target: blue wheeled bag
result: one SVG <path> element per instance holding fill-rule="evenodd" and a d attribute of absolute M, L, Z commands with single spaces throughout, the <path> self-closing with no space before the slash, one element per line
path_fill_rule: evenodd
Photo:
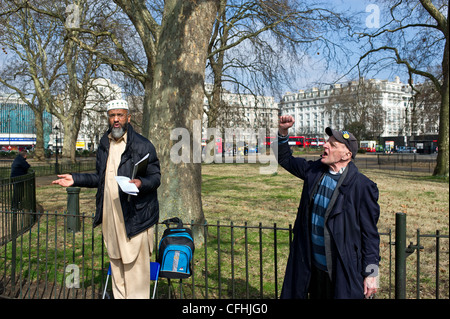
<path fill-rule="evenodd" d="M 159 244 L 158 255 L 157 260 L 161 266 L 159 276 L 162 277 L 174 279 L 181 279 L 191 277 L 191 267 L 192 259 L 195 247 L 192 235 L 191 229 L 183 226 L 183 222 L 177 217 L 161 222 L 168 228 L 164 232 Z M 178 224 L 176 228 L 170 228 L 170 223 Z"/>

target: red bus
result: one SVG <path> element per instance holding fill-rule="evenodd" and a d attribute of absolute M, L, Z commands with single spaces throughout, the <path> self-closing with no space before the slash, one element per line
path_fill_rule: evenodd
<path fill-rule="evenodd" d="M 306 146 L 305 145 L 305 138 L 304 136 L 289 136 L 288 145 L 293 146 L 303 147 L 309 146 L 307 143 Z M 268 148 L 270 146 L 271 140 L 272 139 L 273 141 L 274 137 L 266 137 L 266 141 L 265 144 Z"/>
<path fill-rule="evenodd" d="M 220 137 L 218 137 L 215 142 L 215 150 L 216 154 L 222 154 L 222 138 Z M 206 147 L 207 143 L 206 144 L 207 140 L 202 138 L 202 144 L 201 142 L 202 152 L 205 147 Z"/>
<path fill-rule="evenodd" d="M 376 146 L 377 142 L 375 141 L 360 141 L 360 148 L 363 149 L 367 152 L 376 152 Z"/>
<path fill-rule="evenodd" d="M 311 147 L 324 147 L 322 146 L 326 143 L 325 142 L 324 138 L 306 138 L 306 143 Z"/>
<path fill-rule="evenodd" d="M 304 136 L 289 136 L 289 139 L 288 144 L 291 146 L 306 147 L 308 146 L 306 142 L 306 140 Z"/>
<path fill-rule="evenodd" d="M 309 145 L 306 138 L 303 136 L 289 136 L 288 145 L 293 146 L 304 147 L 308 147 Z M 272 139 L 273 141 L 274 137 L 266 137 L 266 141 L 265 144 L 268 148 L 270 146 L 271 140 Z"/>
<path fill-rule="evenodd" d="M 266 145 L 266 147 L 270 147 L 271 141 L 272 140 L 273 140 L 277 137 L 268 137 L 266 136 L 264 145 Z"/>

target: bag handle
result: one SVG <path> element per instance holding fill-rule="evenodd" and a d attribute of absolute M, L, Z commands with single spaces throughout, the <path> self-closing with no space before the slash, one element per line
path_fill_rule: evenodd
<path fill-rule="evenodd" d="M 173 223 L 177 224 L 177 228 L 183 228 L 183 223 L 181 219 L 177 217 L 174 217 L 163 221 L 162 223 L 165 224 L 167 228 L 170 228 L 169 224 L 172 223 Z"/>

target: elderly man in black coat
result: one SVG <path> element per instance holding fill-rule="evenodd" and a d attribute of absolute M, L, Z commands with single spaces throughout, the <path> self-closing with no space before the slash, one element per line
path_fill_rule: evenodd
<path fill-rule="evenodd" d="M 379 260 L 379 235 L 377 226 L 380 210 L 377 202 L 379 194 L 376 184 L 359 172 L 352 160 L 356 156 L 358 145 L 356 138 L 347 131 L 338 131 L 327 127 L 326 132 L 329 137 L 320 160 L 314 161 L 293 157 L 288 144 L 288 129 L 294 125 L 293 116 L 280 116 L 278 143 L 278 161 L 281 166 L 294 175 L 304 180 L 302 195 L 294 227 L 294 236 L 288 260 L 281 298 L 337 299 L 342 298 L 358 299 L 369 298 L 377 291 L 377 279 Z"/>

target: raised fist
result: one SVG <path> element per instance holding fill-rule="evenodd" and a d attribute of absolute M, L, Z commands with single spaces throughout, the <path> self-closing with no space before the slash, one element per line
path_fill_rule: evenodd
<path fill-rule="evenodd" d="M 279 133 L 284 136 L 288 134 L 288 129 L 293 126 L 294 122 L 295 122 L 294 118 L 290 115 L 283 115 L 285 116 L 280 116 L 279 121 Z"/>

